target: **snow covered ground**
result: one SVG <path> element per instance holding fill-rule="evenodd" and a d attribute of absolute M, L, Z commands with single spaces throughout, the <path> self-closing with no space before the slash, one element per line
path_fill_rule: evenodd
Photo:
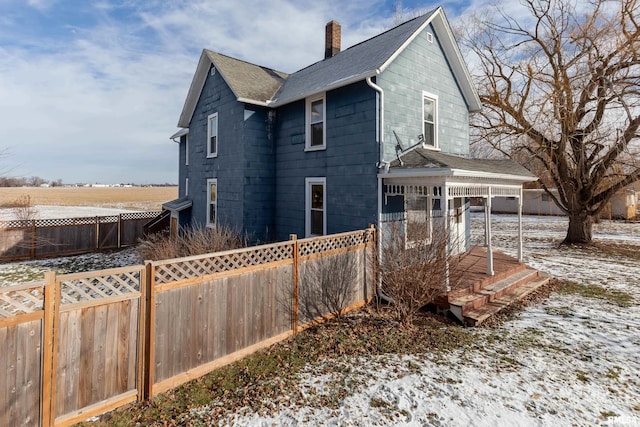
<path fill-rule="evenodd" d="M 352 393 L 335 409 L 319 408 L 298 403 L 274 402 L 275 412 L 261 416 L 242 409 L 224 422 L 233 425 L 272 426 L 324 425 L 331 426 L 412 425 L 457 426 L 589 426 L 593 425 L 640 426 L 640 264 L 625 256 L 613 257 L 587 249 L 557 247 L 566 230 L 566 219 L 555 217 L 525 217 L 525 259 L 530 265 L 560 278 L 626 292 L 634 296 L 632 307 L 622 307 L 608 301 L 571 294 L 553 293 L 549 299 L 528 307 L 510 320 L 496 327 L 473 329 L 478 345 L 472 350 L 454 352 L 444 357 L 429 355 L 371 357 L 364 359 L 343 358 L 309 365 L 298 386 L 308 395 L 329 393 L 332 383 L 352 384 Z M 604 222 L 594 227 L 596 240 L 635 245 L 640 252 L 640 224 Z M 515 256 L 517 239 L 517 216 L 495 215 L 493 219 L 494 246 Z M 482 215 L 474 213 L 472 221 L 475 240 L 483 231 Z M 207 412 L 206 407 L 193 410 L 194 419 Z"/>

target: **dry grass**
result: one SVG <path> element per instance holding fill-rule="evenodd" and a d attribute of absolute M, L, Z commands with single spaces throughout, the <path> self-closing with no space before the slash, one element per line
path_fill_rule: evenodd
<path fill-rule="evenodd" d="M 0 207 L 11 207 L 13 202 L 21 197 L 29 197 L 32 205 L 73 206 L 90 206 L 139 210 L 159 210 L 162 203 L 175 199 L 178 194 L 177 187 L 138 187 L 126 188 L 122 187 L 104 188 L 80 187 L 75 188 L 57 187 L 46 188 L 32 187 L 11 187 L 9 188 L 0 188 Z"/>
<path fill-rule="evenodd" d="M 477 344 L 472 331 L 448 322 L 442 318 L 426 314 L 414 317 L 416 327 L 399 327 L 398 323 L 389 320 L 375 311 L 375 307 L 367 307 L 360 311 L 311 327 L 291 338 L 159 395 L 147 402 L 139 402 L 128 405 L 101 416 L 99 421 L 81 424 L 86 427 L 119 426 L 181 426 L 226 425 L 225 418 L 241 408 L 247 408 L 253 413 L 266 414 L 275 408 L 270 403 L 281 401 L 285 405 L 292 401 L 301 406 L 336 408 L 351 391 L 354 384 L 348 385 L 343 381 L 332 385 L 331 390 L 321 395 L 317 394 L 305 395 L 299 390 L 299 375 L 307 365 L 330 361 L 334 374 L 345 379 L 354 370 L 347 364 L 336 362 L 340 357 L 358 357 L 393 354 L 428 354 L 433 357 L 444 356 L 453 350 L 473 347 Z M 190 410 L 210 404 L 209 411 L 203 411 L 202 416 Z"/>
<path fill-rule="evenodd" d="M 140 240 L 140 243 L 137 248 L 140 257 L 145 260 L 159 260 L 179 258 L 216 252 L 240 248 L 247 246 L 247 241 L 241 234 L 231 228 L 223 226 L 219 226 L 214 228 L 189 228 L 182 230 L 180 234 L 175 237 L 171 237 L 164 234 L 156 234 Z"/>

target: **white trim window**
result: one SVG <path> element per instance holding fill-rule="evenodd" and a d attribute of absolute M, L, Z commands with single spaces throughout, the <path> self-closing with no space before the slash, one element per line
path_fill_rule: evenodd
<path fill-rule="evenodd" d="M 188 166 L 189 164 L 189 136 L 187 133 L 185 136 L 185 165 Z"/>
<path fill-rule="evenodd" d="M 326 103 L 325 94 L 320 95 L 312 98 L 307 98 L 306 103 L 306 124 L 305 147 L 305 151 L 322 150 L 326 149 Z"/>
<path fill-rule="evenodd" d="M 189 177 L 185 178 L 185 190 L 184 195 L 187 196 L 189 195 Z"/>
<path fill-rule="evenodd" d="M 218 113 L 214 113 L 208 116 L 207 125 L 207 157 L 217 157 L 218 151 Z"/>
<path fill-rule="evenodd" d="M 312 177 L 310 178 L 305 178 L 305 232 L 307 237 L 311 236 L 326 235 L 327 226 L 326 195 L 326 177 Z"/>
<path fill-rule="evenodd" d="M 207 179 L 207 216 L 206 223 L 207 227 L 215 227 L 217 223 L 218 216 L 217 207 L 217 179 Z"/>
<path fill-rule="evenodd" d="M 439 148 L 438 135 L 438 96 L 427 92 L 423 92 L 422 103 L 422 112 L 423 124 L 422 128 L 423 132 L 422 137 L 422 144 L 424 148 L 432 148 L 437 149 Z"/>

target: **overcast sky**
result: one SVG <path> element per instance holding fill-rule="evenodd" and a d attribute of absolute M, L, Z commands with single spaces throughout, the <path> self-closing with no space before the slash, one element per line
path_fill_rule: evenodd
<path fill-rule="evenodd" d="M 3 138 L 0 147 L 5 149 L 0 168 L 7 175 L 24 177 L 37 176 L 50 180 L 62 179 L 66 183 L 152 183 L 177 182 L 177 145 L 167 138 L 177 130 L 176 124 L 202 49 L 206 48 L 289 73 L 322 59 L 324 51 L 324 25 L 333 18 L 341 23 L 343 48 L 366 39 L 392 26 L 396 0 L 327 0 L 322 2 L 303 0 L 139 0 L 0 0 L 0 122 Z M 471 0 L 440 1 L 451 21 L 470 7 Z M 416 10 L 429 11 L 436 3 L 404 0 L 402 5 L 406 15 L 411 16 Z"/>

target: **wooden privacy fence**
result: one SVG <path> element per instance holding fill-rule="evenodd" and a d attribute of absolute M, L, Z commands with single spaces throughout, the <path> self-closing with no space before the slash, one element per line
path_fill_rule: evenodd
<path fill-rule="evenodd" d="M 344 290 L 343 308 L 347 310 L 364 305 L 375 293 L 373 258 L 375 247 L 375 230 L 371 228 L 362 231 L 298 240 L 293 235 L 291 241 L 199 256 L 154 262 L 125 268 L 61 275 L 47 273 L 43 281 L 0 288 L 0 372 L 7 372 L 0 379 L 0 425 L 66 426 L 136 400 L 151 397 L 290 336 L 313 320 L 303 308 L 314 289 L 326 282 L 316 280 L 319 269 L 348 265 L 352 272 L 344 286 L 332 288 Z M 321 317 L 327 317 L 336 308 L 316 304 Z"/>
<path fill-rule="evenodd" d="M 151 219 L 156 217 L 160 211 L 126 213 L 117 215 L 75 218 L 0 221 L 0 261 L 20 259 L 30 259 L 84 253 L 99 250 L 114 249 L 135 244 L 143 234 L 144 225 Z"/>

